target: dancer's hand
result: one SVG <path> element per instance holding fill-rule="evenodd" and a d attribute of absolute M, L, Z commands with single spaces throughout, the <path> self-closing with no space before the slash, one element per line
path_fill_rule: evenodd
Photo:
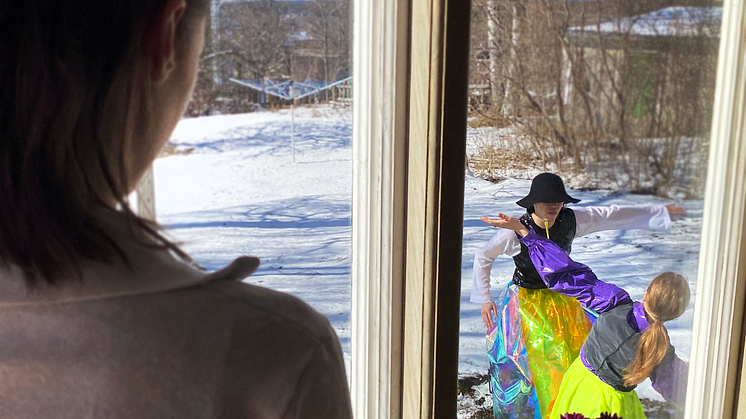
<path fill-rule="evenodd" d="M 523 237 L 525 237 L 528 233 L 527 228 L 522 224 L 518 218 L 511 217 L 504 214 L 500 213 L 497 219 L 493 219 L 486 217 L 482 217 L 479 219 L 483 221 L 494 227 L 507 229 L 515 231 Z"/>
<path fill-rule="evenodd" d="M 488 331 L 494 327 L 493 316 L 493 311 L 495 316 L 497 312 L 495 303 L 491 300 L 490 302 L 482 304 L 481 312 L 484 324 Z"/>
<path fill-rule="evenodd" d="M 671 221 L 677 221 L 674 219 L 674 215 L 684 215 L 686 214 L 686 210 L 682 207 L 675 204 L 668 204 L 664 206 L 667 210 Z"/>

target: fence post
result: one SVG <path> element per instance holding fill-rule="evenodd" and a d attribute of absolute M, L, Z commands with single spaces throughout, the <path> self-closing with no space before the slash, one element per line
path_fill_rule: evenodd
<path fill-rule="evenodd" d="M 151 165 L 142 178 L 136 190 L 137 206 L 137 214 L 141 217 L 152 221 L 156 221 L 155 194 L 153 165 Z"/>

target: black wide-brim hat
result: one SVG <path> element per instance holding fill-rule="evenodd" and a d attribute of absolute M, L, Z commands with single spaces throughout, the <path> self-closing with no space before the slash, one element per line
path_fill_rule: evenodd
<path fill-rule="evenodd" d="M 525 208 L 529 208 L 538 203 L 579 203 L 580 199 L 573 198 L 567 194 L 563 181 L 558 175 L 551 173 L 541 173 L 534 178 L 532 182 L 529 194 L 517 202 L 518 205 Z"/>

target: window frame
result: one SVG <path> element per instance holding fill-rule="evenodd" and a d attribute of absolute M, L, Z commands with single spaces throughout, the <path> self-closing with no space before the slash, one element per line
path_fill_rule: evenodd
<path fill-rule="evenodd" d="M 459 307 L 468 70 L 462 63 L 468 62 L 470 4 L 453 0 L 359 1 L 355 8 L 353 70 L 355 81 L 353 136 L 353 161 L 352 384 L 353 409 L 357 418 L 405 417 L 410 418 L 455 417 L 458 344 Z"/>
<path fill-rule="evenodd" d="M 432 303 L 437 301 L 437 290 L 432 288 L 411 288 L 412 272 L 400 272 L 410 264 L 413 255 L 438 248 L 442 235 L 412 235 L 412 211 L 427 211 L 430 205 L 441 203 L 441 197 L 407 213 L 406 203 L 413 193 L 433 191 L 421 177 L 429 175 L 411 171 L 410 140 L 402 130 L 410 126 L 424 104 L 401 86 L 411 86 L 418 75 L 413 69 L 421 68 L 440 69 L 458 64 L 454 55 L 436 54 L 425 67 L 418 67 L 425 56 L 410 53 L 418 40 L 416 19 L 430 19 L 430 34 L 445 46 L 446 30 L 437 35 L 437 28 L 457 12 L 455 2 L 422 0 L 356 1 L 354 17 L 354 35 L 355 113 L 353 133 L 354 165 L 353 218 L 352 384 L 353 404 L 357 418 L 402 418 L 402 406 L 409 403 L 406 385 L 419 379 L 421 392 L 429 394 L 422 403 L 431 405 L 436 383 L 433 373 L 438 357 L 408 357 L 400 335 L 406 330 L 431 328 L 433 318 L 406 316 L 408 304 L 401 305 L 402 297 L 409 303 L 417 298 L 425 304 L 418 305 L 445 320 L 458 319 L 458 312 L 433 310 Z M 746 114 L 746 40 L 746 9 L 742 1 L 724 0 L 721 38 L 703 223 L 686 413 L 686 419 L 728 417 L 737 411 L 746 418 L 746 407 L 737 404 L 737 392 L 746 393 L 743 385 L 739 390 L 739 380 L 746 380 L 740 373 L 743 358 L 744 292 L 746 288 L 746 267 L 742 256 L 746 251 L 746 163 L 746 145 L 742 139 Z M 436 410 L 418 409 L 419 417 L 439 417 Z M 416 371 L 406 381 L 403 377 L 411 362 L 417 364 Z M 420 279 L 429 276 L 437 281 L 437 269 L 420 273 Z M 436 345 L 437 333 L 426 337 L 420 343 Z M 462 226 L 461 218 L 440 223 Z"/>
<path fill-rule="evenodd" d="M 743 1 L 724 0 L 723 12 L 706 187 L 705 192 L 701 242 L 694 315 L 693 334 L 685 419 L 732 417 L 736 409 L 743 410 L 743 406 L 737 406 L 738 378 L 741 374 L 743 351 L 742 342 L 744 315 L 744 293 L 746 286 L 746 215 L 746 143 L 743 139 L 746 119 L 746 7 Z M 743 411 L 738 417 L 746 416 Z"/>

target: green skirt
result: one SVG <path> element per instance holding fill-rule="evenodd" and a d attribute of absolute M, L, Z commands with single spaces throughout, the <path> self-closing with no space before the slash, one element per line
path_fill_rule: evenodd
<path fill-rule="evenodd" d="M 602 412 L 613 414 L 625 419 L 646 419 L 643 408 L 635 391 L 626 392 L 618 391 L 602 381 L 594 374 L 586 368 L 578 357 L 571 365 L 563 377 L 559 390 L 557 398 L 551 413 L 550 419 L 559 419 L 564 413 L 580 413 L 589 418 L 598 418 Z"/>

